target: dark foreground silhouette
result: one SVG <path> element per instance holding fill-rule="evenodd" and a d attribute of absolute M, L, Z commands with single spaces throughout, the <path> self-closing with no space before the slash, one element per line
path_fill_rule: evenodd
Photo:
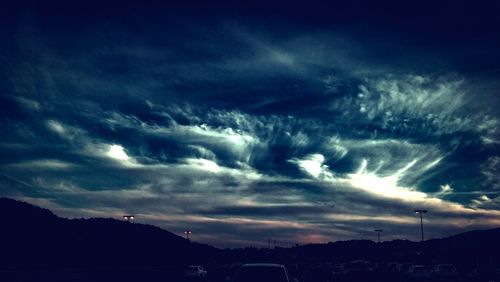
<path fill-rule="evenodd" d="M 500 281 L 500 228 L 480 231 L 473 231 L 442 239 L 429 240 L 422 243 L 401 240 L 379 243 L 366 240 L 359 240 L 271 249 L 261 248 L 228 249 L 224 250 L 192 242 L 155 226 L 132 223 L 111 219 L 65 219 L 56 216 L 48 210 L 7 198 L 0 198 L 0 212 L 4 217 L 0 226 L 0 281 L 215 281 L 248 281 L 238 272 L 246 263 L 271 263 L 285 268 L 287 272 L 286 279 L 290 281 L 382 281 Z M 259 282 L 273 281 L 269 275 L 262 278 L 261 273 L 253 273 Z"/>

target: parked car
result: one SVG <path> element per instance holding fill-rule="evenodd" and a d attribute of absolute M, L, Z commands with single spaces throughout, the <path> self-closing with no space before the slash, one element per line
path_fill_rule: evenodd
<path fill-rule="evenodd" d="M 331 268 L 332 274 L 333 276 L 337 276 L 341 275 L 344 267 L 344 264 L 342 263 L 338 263 L 334 264 Z"/>
<path fill-rule="evenodd" d="M 371 263 L 366 261 L 357 260 L 344 264 L 343 268 L 342 273 L 346 275 L 353 274 L 361 274 L 368 273 L 372 271 L 373 271 L 373 267 Z"/>
<path fill-rule="evenodd" d="M 254 264 L 245 264 L 240 267 L 237 271 L 232 281 L 235 282 L 262 282 L 266 281 L 279 282 L 290 282 L 289 276 L 287 270 L 285 266 L 280 264 L 258 263 Z"/>
<path fill-rule="evenodd" d="M 458 272 L 456 267 L 454 265 L 450 264 L 440 264 L 435 266 L 433 272 L 434 276 L 439 277 L 456 277 L 458 276 Z"/>
<path fill-rule="evenodd" d="M 330 282 L 332 281 L 334 277 L 332 272 L 326 267 L 320 267 L 315 267 L 311 268 L 304 272 L 300 280 L 302 282 Z"/>
<path fill-rule="evenodd" d="M 409 278 L 417 280 L 425 279 L 429 279 L 431 276 L 431 271 L 430 267 L 423 265 L 413 265 L 408 268 L 408 273 L 407 273 Z"/>
<path fill-rule="evenodd" d="M 185 273 L 187 278 L 195 278 L 202 279 L 206 277 L 207 273 L 203 266 L 199 265 L 189 265 Z"/>
<path fill-rule="evenodd" d="M 397 265 L 396 270 L 396 271 L 402 275 L 406 275 L 408 272 L 409 267 L 413 265 L 412 263 L 401 263 Z"/>

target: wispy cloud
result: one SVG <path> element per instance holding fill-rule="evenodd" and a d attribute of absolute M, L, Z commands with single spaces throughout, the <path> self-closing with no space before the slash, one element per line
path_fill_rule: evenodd
<path fill-rule="evenodd" d="M 443 57 L 458 59 L 452 56 L 438 56 L 410 44 L 401 54 L 378 47 L 393 41 L 394 34 L 381 33 L 376 43 L 350 33 L 352 29 L 296 28 L 284 33 L 271 26 L 232 24 L 219 20 L 209 25 L 169 18 L 162 35 L 125 29 L 121 32 L 110 22 L 104 33 L 86 25 L 72 34 L 21 21 L 14 42 L 15 55 L 2 57 L 8 82 L 2 84 L 2 133 L 0 168 L 2 194 L 40 204 L 66 216 L 120 216 L 124 213 L 135 213 L 139 221 L 158 225 L 179 233 L 189 226 L 201 241 L 217 244 L 222 237 L 226 246 L 263 243 L 259 236 L 272 237 L 285 244 L 367 237 L 375 226 L 387 230 L 387 238 L 414 238 L 414 225 L 419 223 L 412 212 L 415 207 L 428 209 L 427 223 L 431 238 L 474 228 L 498 226 L 499 207 L 498 100 L 490 79 L 444 66 Z"/>

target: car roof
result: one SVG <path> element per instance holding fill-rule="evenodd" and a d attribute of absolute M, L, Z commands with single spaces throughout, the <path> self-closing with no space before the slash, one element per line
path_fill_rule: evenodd
<path fill-rule="evenodd" d="M 251 263 L 249 264 L 245 264 L 241 266 L 244 267 L 275 267 L 284 268 L 284 265 L 279 264 L 267 263 Z"/>

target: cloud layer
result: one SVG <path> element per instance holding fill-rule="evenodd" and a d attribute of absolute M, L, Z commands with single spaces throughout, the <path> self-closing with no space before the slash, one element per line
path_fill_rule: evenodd
<path fill-rule="evenodd" d="M 418 221 L 412 210 L 416 208 L 428 209 L 425 220 L 428 237 L 439 237 L 470 229 L 494 227 L 500 224 L 499 103 L 495 81 L 479 62 L 467 68 L 463 66 L 465 47 L 449 53 L 449 60 L 444 63 L 441 55 L 449 52 L 445 43 L 431 51 L 406 43 L 408 56 L 387 57 L 387 53 L 357 29 L 341 24 L 331 30 L 318 23 L 308 25 L 288 19 L 303 29 L 282 31 L 278 22 L 271 22 L 271 28 L 254 23 L 252 14 L 240 21 L 228 16 L 217 19 L 193 19 L 188 16 L 148 20 L 143 10 L 136 27 L 120 24 L 120 17 L 105 21 L 97 16 L 88 22 L 75 20 L 73 33 L 53 24 L 44 13 L 34 10 L 8 26 L 13 30 L 6 35 L 12 44 L 2 48 L 1 93 L 3 139 L 0 143 L 0 195 L 22 199 L 53 209 L 60 215 L 74 217 L 99 216 L 120 218 L 124 214 L 134 214 L 139 222 L 156 224 L 178 234 L 189 228 L 195 240 L 221 246 L 265 245 L 267 238 L 276 239 L 279 245 L 375 237 L 373 229 L 383 228 L 385 238 L 418 239 Z M 379 28 L 381 46 L 402 38 L 397 32 Z"/>

